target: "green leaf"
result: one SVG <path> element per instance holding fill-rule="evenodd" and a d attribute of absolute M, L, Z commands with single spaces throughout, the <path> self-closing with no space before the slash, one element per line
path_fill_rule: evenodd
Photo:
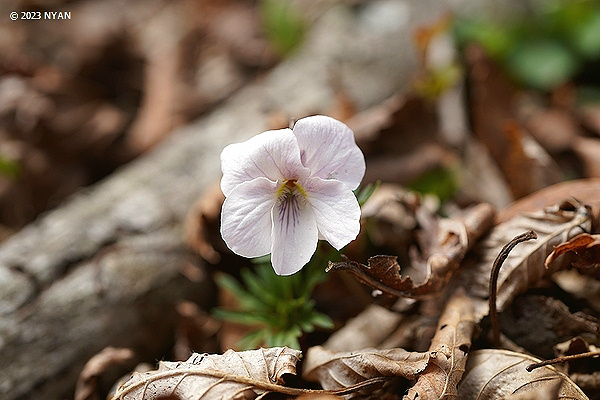
<path fill-rule="evenodd" d="M 263 315 L 256 313 L 250 313 L 242 311 L 238 311 L 228 310 L 220 308 L 216 308 L 212 310 L 213 315 L 218 318 L 247 325 L 269 325 L 272 323 L 271 319 Z"/>
<path fill-rule="evenodd" d="M 262 0 L 260 3 L 261 19 L 266 36 L 280 55 L 284 56 L 288 55 L 300 45 L 303 40 L 305 33 L 305 23 L 298 10 L 294 9 L 292 1 L 287 0 Z"/>
<path fill-rule="evenodd" d="M 333 320 L 327 315 L 319 312 L 314 312 L 311 316 L 311 323 L 315 326 L 321 328 L 328 329 L 332 329 L 334 326 Z"/>
<path fill-rule="evenodd" d="M 236 345 L 237 345 L 239 349 L 244 350 L 248 350 L 255 349 L 262 345 L 267 341 L 267 336 L 269 332 L 264 329 L 258 329 L 260 330 L 253 331 L 247 334 L 238 341 Z"/>
<path fill-rule="evenodd" d="M 360 206 L 362 207 L 377 189 L 380 186 L 381 182 L 379 180 L 375 183 L 370 183 L 365 186 L 365 187 L 357 189 L 354 191 Z"/>
<path fill-rule="evenodd" d="M 12 179 L 17 179 L 21 173 L 21 169 L 20 164 L 16 161 L 12 159 L 0 155 L 0 175 Z"/>
<path fill-rule="evenodd" d="M 455 194 L 459 187 L 459 183 L 458 168 L 454 167 L 444 167 L 440 166 L 424 173 L 418 178 L 406 186 L 410 189 L 422 193 L 436 195 L 442 202 L 451 198 Z"/>
<path fill-rule="evenodd" d="M 230 276 L 226 274 L 216 274 L 215 281 L 219 287 L 230 292 L 236 299 L 239 303 L 241 307 L 246 309 L 251 308 L 260 308 L 261 306 L 260 302 L 252 295 L 246 291 L 243 287 L 237 280 Z"/>
<path fill-rule="evenodd" d="M 558 42 L 545 39 L 534 39 L 525 41 L 516 47 L 507 60 L 507 65 L 512 74 L 529 86 L 545 90 L 548 90 L 569 80 L 579 67 L 579 61 L 565 46 Z"/>
<path fill-rule="evenodd" d="M 504 58 L 511 50 L 519 39 L 515 29 L 512 25 L 508 26 L 501 26 L 488 21 L 484 21 L 469 19 L 456 19 L 453 28 L 453 34 L 459 44 L 463 46 L 471 42 L 477 42 L 484 48 L 489 55 L 495 58 Z"/>

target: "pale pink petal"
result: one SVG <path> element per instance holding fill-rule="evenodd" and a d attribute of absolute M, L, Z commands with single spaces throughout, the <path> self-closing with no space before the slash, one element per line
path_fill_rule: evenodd
<path fill-rule="evenodd" d="M 272 231 L 273 244 L 271 254 L 271 261 L 275 272 L 279 275 L 290 275 L 297 272 L 308 263 L 316 250 L 318 239 L 318 232 L 314 215 L 311 206 L 301 194 L 297 194 L 294 198 L 290 199 L 283 196 L 278 199 L 272 213 L 273 224 Z"/>
<path fill-rule="evenodd" d="M 317 177 L 313 177 L 303 184 L 308 196 L 308 200 L 312 206 L 317 225 L 319 232 L 335 249 L 339 250 L 357 237 L 360 230 L 360 207 L 356 198 L 353 193 L 344 183 L 334 180 L 325 180 Z"/>
<path fill-rule="evenodd" d="M 221 164 L 223 175 L 221 182 L 221 188 L 225 196 L 229 196 L 230 192 L 240 183 L 252 180 L 258 177 L 264 177 L 274 181 L 286 179 L 301 179 L 309 174 L 308 169 L 303 166 L 300 159 L 300 153 L 297 141 L 290 128 L 264 132 L 244 142 L 229 145 L 221 152 Z"/>
<path fill-rule="evenodd" d="M 226 244 L 234 253 L 249 258 L 262 256 L 268 254 L 271 250 L 271 229 L 272 225 L 271 216 L 271 210 L 275 204 L 277 183 L 261 177 L 238 185 L 229 193 L 223 204 L 221 216 L 221 234 Z"/>
<path fill-rule="evenodd" d="M 311 175 L 326 179 L 336 179 L 345 183 L 352 191 L 358 187 L 365 173 L 365 160 L 362 152 L 355 142 L 354 135 L 351 129 L 341 122 L 326 116 L 313 116 L 298 120 L 293 128 L 293 132 L 297 138 L 301 153 L 302 163 L 311 170 Z"/>

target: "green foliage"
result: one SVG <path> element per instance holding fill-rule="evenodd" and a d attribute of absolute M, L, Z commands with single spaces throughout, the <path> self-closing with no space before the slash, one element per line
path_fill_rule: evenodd
<path fill-rule="evenodd" d="M 538 89 L 549 90 L 571 79 L 589 62 L 596 61 L 600 56 L 600 0 L 584 0 L 582 1 L 571 1 L 549 2 L 540 12 L 510 21 L 497 22 L 466 19 L 457 19 L 454 26 L 454 34 L 460 44 L 475 41 L 482 45 L 490 56 L 500 61 L 515 78 L 524 84 Z"/>
<path fill-rule="evenodd" d="M 293 6 L 290 0 L 262 0 L 260 3 L 261 21 L 266 35 L 278 53 L 283 56 L 289 55 L 293 51 L 301 44 L 304 38 L 306 28 L 305 23 L 301 15 Z"/>
<path fill-rule="evenodd" d="M 355 195 L 357 198 L 359 205 L 362 207 L 377 189 L 380 185 L 381 183 L 382 182 L 378 181 L 377 182 L 373 184 L 371 183 L 367 184 L 363 189 L 359 188 L 354 191 Z"/>
<path fill-rule="evenodd" d="M 16 161 L 6 157 L 0 156 L 0 175 L 11 179 L 15 179 L 19 177 L 21 170 L 19 163 Z"/>
<path fill-rule="evenodd" d="M 256 259 L 254 270 L 246 269 L 241 271 L 241 283 L 229 275 L 221 274 L 217 276 L 217 284 L 235 297 L 239 305 L 239 310 L 214 309 L 213 314 L 220 318 L 243 324 L 258 327 L 242 339 L 238 344 L 242 349 L 252 349 L 262 345 L 270 347 L 283 345 L 300 350 L 299 338 L 305 333 L 311 332 L 318 328 L 332 329 L 333 323 L 329 317 L 315 310 L 315 302 L 311 297 L 314 287 L 326 278 L 324 268 L 332 252 L 317 251 L 310 263 L 299 272 L 290 276 L 277 276 L 272 268 L 269 256 Z"/>
<path fill-rule="evenodd" d="M 419 177 L 408 185 L 406 186 L 410 189 L 422 193 L 436 195 L 440 200 L 442 202 L 453 197 L 459 187 L 459 178 L 458 169 L 454 167 L 444 167 L 440 166 L 424 173 Z"/>

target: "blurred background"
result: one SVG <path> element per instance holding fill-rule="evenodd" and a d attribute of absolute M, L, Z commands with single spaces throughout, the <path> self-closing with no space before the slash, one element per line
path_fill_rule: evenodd
<path fill-rule="evenodd" d="M 1 283 L 7 296 L 0 298 L 0 355 L 22 368 L 13 376 L 0 371 L 0 394 L 13 399 L 50 393 L 58 398 L 74 391 L 74 380 L 87 360 L 107 345 L 132 346 L 137 352 L 136 362 L 184 358 L 190 350 L 218 352 L 233 346 L 245 330 L 222 326 L 206 312 L 217 303 L 217 289 L 204 268 L 235 274 L 244 262 L 229 253 L 219 238 L 218 221 L 220 205 L 218 152 L 227 142 L 242 140 L 264 130 L 284 127 L 308 114 L 328 114 L 349 124 L 368 161 L 365 183 L 380 181 L 426 194 L 431 209 L 443 215 L 483 201 L 502 209 L 515 200 L 561 181 L 600 177 L 600 1 L 386 0 L 136 0 L 0 1 L 0 241 Z M 30 224 L 50 210 L 60 210 L 77 191 L 98 199 L 115 188 L 91 185 L 114 177 L 139 161 L 157 164 L 161 156 L 170 169 L 160 177 L 132 179 L 131 199 L 125 186 L 117 197 L 106 196 L 107 209 L 116 209 L 104 225 L 84 227 L 48 223 Z M 362 211 L 375 221 L 347 252 L 365 261 L 365 242 L 389 252 L 405 253 L 412 236 L 392 236 L 415 228 L 416 223 L 376 203 Z M 331 316 L 338 328 L 373 300 L 365 290 L 342 285 L 316 293 L 319 309 Z M 65 307 L 48 318 L 62 322 L 99 316 L 97 324 L 62 332 L 44 319 L 46 299 L 41 296 L 58 280 L 92 282 L 69 300 L 74 308 Z M 38 356 L 48 350 L 62 355 L 64 348 L 73 350 L 53 368 L 33 376 Z M 111 267 L 130 249 L 132 262 L 114 271 L 116 289 L 111 287 Z M 20 352 L 45 338 L 44 351 L 22 358 Z M 212 149 L 204 164 L 182 150 Z M 154 295 L 160 300 L 150 316 L 136 319 Z M 185 192 L 168 193 L 176 176 L 185 176 Z M 9 288 L 17 276 L 33 288 L 31 293 Z M 55 239 L 54 254 L 42 254 L 41 245 Z M 318 344 L 327 333 L 317 332 L 304 343 Z M 594 191 L 564 194 L 588 201 Z M 189 208 L 186 242 L 182 244 L 182 226 Z M 148 276 L 148 286 L 134 292 L 141 276 Z M 95 301 L 90 309 L 78 302 L 76 295 Z M 83 279 L 76 274 L 93 263 L 93 271 Z M 99 392 L 105 394 L 115 379 L 107 381 Z M 79 249 L 78 234 L 91 249 Z M 340 301 L 350 291 L 356 302 Z M 219 305 L 231 303 L 231 298 L 220 298 Z M 58 375 L 63 381 L 47 389 Z M 175 304 L 182 297 L 196 301 Z M 133 292 L 137 298 L 118 297 Z M 427 335 L 417 341 L 427 346 Z M 75 241 L 60 242 L 71 234 Z M 188 256 L 191 247 L 198 258 Z"/>

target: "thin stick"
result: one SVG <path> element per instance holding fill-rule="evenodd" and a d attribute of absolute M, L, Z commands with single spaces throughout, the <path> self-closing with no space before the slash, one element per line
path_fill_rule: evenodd
<path fill-rule="evenodd" d="M 568 361 L 576 359 L 587 358 L 591 358 L 600 356 L 600 351 L 595 351 L 593 352 L 589 352 L 566 356 L 560 357 L 553 359 L 531 364 L 526 367 L 526 371 L 530 372 L 537 368 L 544 366 Z"/>
<path fill-rule="evenodd" d="M 489 314 L 492 332 L 492 344 L 496 347 L 500 347 L 500 333 L 496 303 L 497 295 L 497 284 L 500 268 L 514 247 L 519 243 L 533 239 L 537 239 L 537 234 L 532 230 L 514 237 L 510 242 L 503 247 L 493 263 L 489 286 Z"/>

